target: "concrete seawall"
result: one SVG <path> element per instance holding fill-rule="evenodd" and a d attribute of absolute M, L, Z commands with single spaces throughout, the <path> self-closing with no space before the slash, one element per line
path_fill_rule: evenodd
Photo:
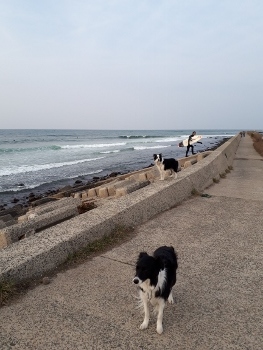
<path fill-rule="evenodd" d="M 213 183 L 214 179 L 219 179 L 231 166 L 240 141 L 239 133 L 196 164 L 185 169 L 179 173 L 176 180 L 170 179 L 163 181 L 157 181 L 128 195 L 113 200 L 97 208 L 31 236 L 24 240 L 15 243 L 0 251 L 0 280 L 11 280 L 17 282 L 30 278 L 43 276 L 46 272 L 54 269 L 66 260 L 69 255 L 77 251 L 89 243 L 111 233 L 118 226 L 133 227 L 144 223 L 158 214 L 179 204 L 191 196 L 194 190 L 200 192 Z"/>

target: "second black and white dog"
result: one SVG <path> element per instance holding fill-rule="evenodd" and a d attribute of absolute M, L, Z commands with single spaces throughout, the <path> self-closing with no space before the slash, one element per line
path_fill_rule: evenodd
<path fill-rule="evenodd" d="M 163 327 L 162 323 L 163 319 L 163 312 L 166 300 L 173 305 L 174 301 L 172 293 L 172 289 L 176 282 L 176 271 L 178 266 L 177 259 L 177 255 L 173 247 L 162 246 L 155 250 L 152 257 L 145 252 L 140 252 L 136 265 L 136 273 L 133 281 L 139 288 L 140 297 L 143 304 L 145 314 L 143 322 L 140 326 L 140 329 L 145 329 L 148 327 L 150 314 L 149 307 L 149 302 L 153 305 L 155 313 L 157 313 L 157 333 L 161 334 L 163 331 Z"/>
<path fill-rule="evenodd" d="M 164 159 L 162 155 L 163 154 L 153 154 L 154 162 L 156 165 L 160 173 L 161 180 L 164 180 L 165 171 L 168 170 L 172 173 L 174 174 L 174 178 L 178 177 L 177 176 L 177 174 L 179 163 L 176 159 L 172 158 Z"/>

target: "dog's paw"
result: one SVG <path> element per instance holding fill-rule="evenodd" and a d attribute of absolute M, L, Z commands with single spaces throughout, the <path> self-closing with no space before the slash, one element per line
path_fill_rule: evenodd
<path fill-rule="evenodd" d="M 148 322 L 146 322 L 144 321 L 140 326 L 141 331 L 142 330 L 147 328 L 148 326 Z"/>
<path fill-rule="evenodd" d="M 162 334 L 163 332 L 163 326 L 161 325 L 157 325 L 157 326 L 156 330 L 158 334 Z"/>
<path fill-rule="evenodd" d="M 174 299 L 171 293 L 168 298 L 168 301 L 170 304 L 174 304 Z"/>

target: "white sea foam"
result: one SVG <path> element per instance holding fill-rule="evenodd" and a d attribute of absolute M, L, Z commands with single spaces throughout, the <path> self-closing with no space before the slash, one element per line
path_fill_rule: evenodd
<path fill-rule="evenodd" d="M 168 137 L 170 138 L 166 138 L 158 140 L 154 140 L 154 142 L 159 142 L 157 143 L 162 142 L 175 142 L 179 140 L 183 140 L 182 139 L 181 137 Z"/>
<path fill-rule="evenodd" d="M 35 165 L 31 166 L 32 165 L 16 166 L 8 167 L 2 170 L 0 170 L 0 176 L 5 176 L 30 172 L 35 172 L 40 170 L 44 170 L 54 168 L 59 168 L 65 166 L 69 166 L 87 162 L 94 161 L 105 158 L 103 157 L 98 157 L 96 158 L 87 159 L 72 161 L 68 162 L 54 163 Z"/>
<path fill-rule="evenodd" d="M 42 185 L 48 184 L 50 182 L 41 182 L 37 183 L 31 184 L 30 185 L 25 183 L 23 187 L 19 186 L 14 186 L 7 189 L 3 189 L 0 185 L 0 191 L 3 192 L 17 192 L 22 190 L 33 189 Z M 79 177 L 84 176 L 97 174 L 102 172 L 103 170 L 104 169 L 100 169 L 90 172 L 86 172 L 82 174 L 78 174 L 77 176 Z M 67 176 L 67 179 L 71 179 L 76 178 L 76 175 L 71 175 L 73 176 Z"/>
<path fill-rule="evenodd" d="M 119 150 L 113 150 L 109 151 L 102 151 L 98 153 L 104 154 L 117 153 L 121 151 Z"/>
<path fill-rule="evenodd" d="M 60 147 L 63 149 L 70 149 L 87 148 L 98 148 L 109 147 L 122 146 L 127 144 L 123 142 L 122 143 L 118 143 L 102 144 L 88 144 L 70 145 L 66 145 Z"/>
<path fill-rule="evenodd" d="M 159 145 L 157 146 L 151 146 L 147 147 L 143 146 L 135 146 L 134 149 L 137 150 L 153 149 L 166 148 L 172 146 L 170 145 Z"/>

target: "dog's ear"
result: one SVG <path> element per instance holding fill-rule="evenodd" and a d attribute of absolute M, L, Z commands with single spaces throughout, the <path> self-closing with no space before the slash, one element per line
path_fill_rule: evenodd
<path fill-rule="evenodd" d="M 138 258 L 139 259 L 140 259 L 145 256 L 147 256 L 149 255 L 145 252 L 140 252 Z"/>

